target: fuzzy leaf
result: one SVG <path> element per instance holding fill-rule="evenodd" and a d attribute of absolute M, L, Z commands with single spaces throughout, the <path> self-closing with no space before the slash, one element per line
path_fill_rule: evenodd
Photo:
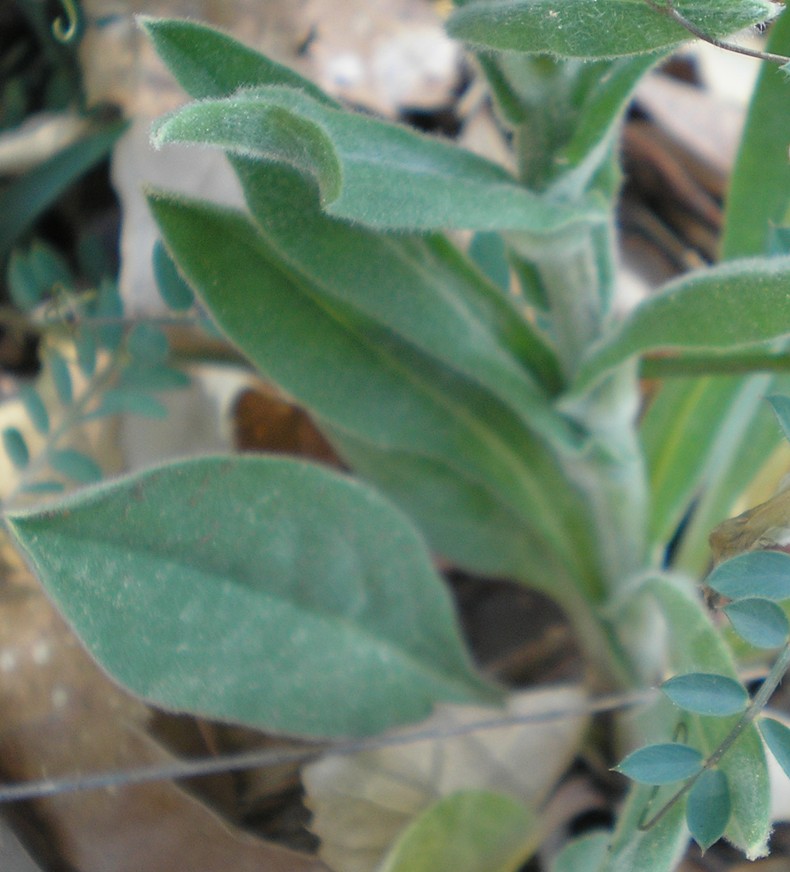
<path fill-rule="evenodd" d="M 744 259 L 693 273 L 672 282 L 633 310 L 612 332 L 592 348 L 578 375 L 575 389 L 582 392 L 607 371 L 633 356 L 652 351 L 683 350 L 706 350 L 723 352 L 786 336 L 790 331 L 790 308 L 787 304 L 787 289 L 790 284 L 790 257 L 775 257 L 762 259 Z"/>
<path fill-rule="evenodd" d="M 496 702 L 501 695 L 477 675 L 463 647 L 447 592 L 432 567 L 425 545 L 404 517 L 375 492 L 331 471 L 295 461 L 266 457 L 214 457 L 176 463 L 85 490 L 44 512 L 14 513 L 7 521 L 55 602 L 104 669 L 132 691 L 166 708 L 302 735 L 362 735 L 426 716 L 438 700 Z"/>
<path fill-rule="evenodd" d="M 790 555 L 777 551 L 750 551 L 718 564 L 706 579 L 706 584 L 721 595 L 734 600 L 760 598 L 778 602 L 790 598 Z"/>
<path fill-rule="evenodd" d="M 680 743 L 663 743 L 646 746 L 631 753 L 616 767 L 617 771 L 642 784 L 657 785 L 667 784 L 686 779 L 700 770 L 703 759 L 701 753 L 694 748 Z"/>
<path fill-rule="evenodd" d="M 778 648 L 786 642 L 790 631 L 790 624 L 783 610 L 776 604 L 767 600 L 758 598 L 739 599 L 723 608 L 736 633 L 753 646 L 766 649 Z"/>
<path fill-rule="evenodd" d="M 574 839 L 565 845 L 551 865 L 551 872 L 598 872 L 606 858 L 611 840 L 611 832 L 598 830 Z"/>
<path fill-rule="evenodd" d="M 465 3 L 455 11 L 448 22 L 449 34 L 480 48 L 533 53 L 546 53 L 560 57 L 585 59 L 615 57 L 653 51 L 679 44 L 692 38 L 688 31 L 643 0 L 576 0 L 572 3 L 547 0 L 480 0 Z M 750 25 L 772 18 L 778 13 L 776 7 L 766 0 L 743 0 L 728 2 L 717 0 L 676 0 L 675 7 L 697 26 L 713 37 L 723 37 Z"/>
<path fill-rule="evenodd" d="M 677 706 L 688 711 L 703 715 L 720 717 L 734 714 L 743 711 L 748 703 L 748 695 L 744 687 L 733 679 L 723 675 L 708 673 L 690 673 L 673 677 L 662 684 L 661 689 Z"/>
<path fill-rule="evenodd" d="M 289 68 L 275 62 L 219 31 L 192 21 L 173 19 L 158 19 L 140 15 L 137 20 L 151 40 L 158 54 L 187 93 L 197 97 L 218 97 L 227 96 L 242 87 L 270 85 L 284 85 L 303 91 L 311 97 L 328 105 L 337 106 L 336 102 L 310 81 Z"/>
<path fill-rule="evenodd" d="M 83 420 L 90 421 L 117 414 L 132 414 L 155 419 L 163 419 L 167 417 L 167 408 L 158 400 L 142 390 L 121 388 L 107 390 L 102 396 L 100 405 L 94 410 L 83 416 Z"/>
<path fill-rule="evenodd" d="M 531 193 L 499 166 L 451 144 L 384 121 L 332 108 L 291 87 L 269 86 L 218 100 L 202 100 L 188 105 L 155 123 L 151 140 L 158 147 L 170 142 L 214 145 L 237 156 L 289 164 L 315 181 L 319 188 L 322 206 L 329 214 L 379 229 L 423 230 L 461 228 L 488 230 L 508 228 L 543 235 L 563 230 L 574 224 L 599 223 L 605 218 L 597 207 L 572 208 Z"/>
<path fill-rule="evenodd" d="M 731 813 L 731 803 L 729 789 L 726 775 L 721 770 L 707 770 L 700 775 L 689 793 L 686 808 L 686 820 L 692 836 L 704 852 L 724 835 Z"/>

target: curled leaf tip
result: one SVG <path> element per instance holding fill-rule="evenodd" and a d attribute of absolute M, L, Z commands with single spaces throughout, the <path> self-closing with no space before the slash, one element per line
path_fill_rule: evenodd
<path fill-rule="evenodd" d="M 62 44 L 67 44 L 73 42 L 78 38 L 82 17 L 81 11 L 77 0 L 61 0 L 64 13 L 64 15 L 60 15 L 52 22 L 52 32 L 55 39 Z"/>

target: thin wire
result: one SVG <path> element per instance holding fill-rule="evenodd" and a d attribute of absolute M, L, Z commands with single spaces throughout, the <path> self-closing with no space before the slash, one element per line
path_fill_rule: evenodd
<path fill-rule="evenodd" d="M 510 726 L 542 723 L 634 707 L 651 701 L 656 693 L 655 688 L 632 693 L 604 695 L 579 705 L 530 714 L 501 716 L 449 727 L 411 730 L 395 735 L 381 736 L 314 747 L 252 751 L 207 758 L 180 761 L 125 770 L 117 770 L 72 777 L 44 779 L 9 785 L 0 785 L 0 803 L 4 803 L 35 799 L 76 791 L 112 788 L 258 768 L 265 768 L 290 763 L 305 763 L 323 756 L 346 756 L 424 741 L 443 739 Z"/>

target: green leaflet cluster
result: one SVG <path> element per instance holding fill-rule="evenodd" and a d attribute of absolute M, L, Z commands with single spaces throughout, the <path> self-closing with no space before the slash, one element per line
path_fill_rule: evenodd
<path fill-rule="evenodd" d="M 640 825 L 649 830 L 682 798 L 686 797 L 685 815 L 689 831 L 704 851 L 725 834 L 732 812 L 730 789 L 727 774 L 718 766 L 723 757 L 757 719 L 790 665 L 790 622 L 779 603 L 790 601 L 790 556 L 782 551 L 748 551 L 719 564 L 706 579 L 707 586 L 725 604 L 722 608 L 734 631 L 748 644 L 759 649 L 782 649 L 769 674 L 754 697 L 750 698 L 742 683 L 730 676 L 716 673 L 696 672 L 676 675 L 663 683 L 660 688 L 674 704 L 686 713 L 707 718 L 735 718 L 728 732 L 715 749 L 706 756 L 693 746 L 680 741 L 648 745 L 633 752 L 618 765 L 618 770 L 639 783 L 656 787 L 683 781 L 681 788 L 656 809 L 648 803 Z M 764 717 L 759 720 L 759 729 L 766 744 L 786 773 L 790 776 L 790 727 L 774 719 Z M 790 439 L 790 398 L 772 396 L 771 403 L 784 433 Z M 686 723 L 681 719 L 679 731 L 687 731 Z"/>
<path fill-rule="evenodd" d="M 123 305 L 114 281 L 103 280 L 95 290 L 77 290 L 75 280 L 67 265 L 51 247 L 37 241 L 26 251 L 14 250 L 8 265 L 8 285 L 15 304 L 40 332 L 42 372 L 38 383 L 52 385 L 45 398 L 38 387 L 26 384 L 19 395 L 33 429 L 45 440 L 34 456 L 23 433 L 16 427 L 7 427 L 2 434 L 3 446 L 20 475 L 13 494 L 57 493 L 70 484 L 86 484 L 100 480 L 103 472 L 92 456 L 68 446 L 76 428 L 120 412 L 160 418 L 168 414 L 155 393 L 184 387 L 190 381 L 185 373 L 168 365 L 169 349 L 165 332 L 149 323 L 125 324 Z M 172 263 L 160 245 L 156 257 L 159 286 L 171 308 L 184 310 L 192 306 L 192 294 L 179 278 Z"/>

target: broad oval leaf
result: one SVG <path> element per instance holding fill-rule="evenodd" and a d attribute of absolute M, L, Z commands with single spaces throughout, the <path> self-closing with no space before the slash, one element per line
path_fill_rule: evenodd
<path fill-rule="evenodd" d="M 769 749 L 785 773 L 790 777 L 790 728 L 776 719 L 770 718 L 764 718 L 759 721 L 759 729 Z"/>
<path fill-rule="evenodd" d="M 731 603 L 723 609 L 736 633 L 753 646 L 765 649 L 778 648 L 786 642 L 790 631 L 790 624 L 783 610 L 773 602 L 758 598 L 746 598 Z"/>
<path fill-rule="evenodd" d="M 551 867 L 551 872 L 599 872 L 607 856 L 612 839 L 611 831 L 599 830 L 574 839 L 565 846 L 557 856 Z"/>
<path fill-rule="evenodd" d="M 642 0 L 532 0 L 480 0 L 463 4 L 448 21 L 448 31 L 452 36 L 482 48 L 533 53 L 546 53 L 560 57 L 588 59 L 614 57 L 648 52 L 678 44 L 692 38 L 688 31 L 653 6 Z M 778 12 L 775 5 L 765 0 L 731 0 L 676 0 L 675 7 L 703 31 L 713 37 L 722 37 L 748 26 L 774 17 Z"/>
<path fill-rule="evenodd" d="M 689 793 L 686 808 L 686 821 L 692 836 L 704 852 L 724 835 L 731 813 L 731 803 L 728 782 L 725 773 L 719 770 L 707 770 L 700 775 Z"/>
<path fill-rule="evenodd" d="M 458 147 L 398 125 L 330 107 L 291 87 L 268 86 L 217 100 L 203 100 L 188 105 L 155 123 L 151 141 L 158 147 L 171 142 L 213 145 L 238 156 L 289 164 L 317 181 L 323 207 L 329 214 L 379 229 L 421 230 L 442 229 L 519 230 L 544 236 L 577 224 L 601 223 L 606 217 L 592 202 L 588 208 L 571 207 L 536 195 L 520 185 L 505 169 Z"/>
<path fill-rule="evenodd" d="M 586 390 L 607 371 L 633 356 L 659 350 L 704 350 L 724 352 L 786 336 L 790 331 L 790 308 L 787 304 L 787 290 L 790 285 L 790 256 L 738 260 L 690 274 L 672 282 L 633 310 L 611 333 L 594 346 L 580 369 L 574 391 Z"/>
<path fill-rule="evenodd" d="M 376 872 L 514 872 L 522 866 L 539 842 L 537 815 L 522 803 L 507 794 L 481 790 L 459 792 L 439 800 L 416 819 L 399 838 Z"/>
<path fill-rule="evenodd" d="M 734 600 L 761 598 L 777 602 L 790 598 L 790 555 L 777 551 L 748 551 L 721 563 L 715 567 L 706 580 L 706 584 L 721 595 Z"/>
<path fill-rule="evenodd" d="M 426 716 L 436 701 L 496 701 L 501 695 L 477 675 L 461 641 L 448 594 L 433 569 L 425 545 L 403 515 L 373 491 L 335 473 L 297 461 L 259 457 L 213 457 L 172 464 L 83 491 L 41 513 L 17 513 L 7 519 L 47 589 L 87 647 L 109 673 L 135 693 L 167 708 L 303 735 L 363 735 Z"/>
<path fill-rule="evenodd" d="M 723 717 L 743 711 L 746 707 L 749 699 L 747 691 L 738 681 L 723 675 L 708 673 L 691 673 L 673 677 L 662 684 L 661 689 L 676 705 L 688 711 L 703 715 Z"/>
<path fill-rule="evenodd" d="M 617 771 L 642 784 L 661 785 L 683 780 L 695 774 L 701 769 L 703 758 L 701 753 L 696 749 L 680 743 L 661 743 L 643 747 L 631 753 L 616 767 Z"/>

